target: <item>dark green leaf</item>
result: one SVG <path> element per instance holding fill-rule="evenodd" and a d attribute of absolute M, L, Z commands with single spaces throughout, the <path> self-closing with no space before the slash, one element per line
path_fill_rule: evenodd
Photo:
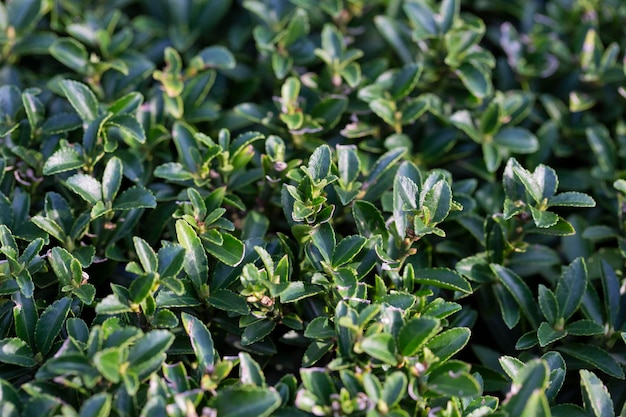
<path fill-rule="evenodd" d="M 211 291 L 211 296 L 207 298 L 206 302 L 214 307 L 225 311 L 234 312 L 243 315 L 249 314 L 250 312 L 246 299 L 242 296 L 229 290 L 223 289 L 219 289 Z"/>
<path fill-rule="evenodd" d="M 493 86 L 492 86 L 490 74 L 485 70 L 469 63 L 462 63 L 455 72 L 470 93 L 479 99 L 483 99 L 492 94 Z"/>
<path fill-rule="evenodd" d="M 228 233 L 221 233 L 222 240 L 222 244 L 217 244 L 207 239 L 202 240 L 205 249 L 212 255 L 225 264 L 233 267 L 238 265 L 243 260 L 244 254 L 244 244 L 238 239 Z"/>
<path fill-rule="evenodd" d="M 352 235 L 341 240 L 333 250 L 331 263 L 334 268 L 344 265 L 352 260 L 361 250 L 367 241 L 364 237 L 357 235 Z"/>
<path fill-rule="evenodd" d="M 415 271 L 415 282 L 427 285 L 431 285 L 442 288 L 451 290 L 460 291 L 469 294 L 473 291 L 468 281 L 455 271 L 445 268 L 427 268 L 425 269 L 420 269 Z"/>
<path fill-rule="evenodd" d="M 51 45 L 49 51 L 51 55 L 66 66 L 81 74 L 86 74 L 89 61 L 87 49 L 80 43 L 72 38 L 59 38 Z"/>
<path fill-rule="evenodd" d="M 553 328 L 550 324 L 546 322 L 542 322 L 537 331 L 537 338 L 541 347 L 544 347 L 554 342 L 567 336 L 567 331 L 563 330 L 557 330 Z"/>
<path fill-rule="evenodd" d="M 474 397 L 479 396 L 481 392 L 481 388 L 477 380 L 468 373 L 466 372 L 448 372 L 446 373 L 440 373 L 428 379 L 428 389 L 444 396 L 463 397 Z"/>
<path fill-rule="evenodd" d="M 243 416 L 267 417 L 271 415 L 274 411 L 278 409 L 281 403 L 281 397 L 275 390 L 266 388 L 251 386 L 237 385 L 221 389 L 219 395 L 212 397 L 209 403 L 210 407 L 215 409 L 220 417 L 245 417 Z"/>
<path fill-rule="evenodd" d="M 70 80 L 64 80 L 60 82 L 62 90 L 72 106 L 76 111 L 84 122 L 90 122 L 95 120 L 98 116 L 98 102 L 96 97 L 92 91 L 86 85 L 76 81 Z"/>
<path fill-rule="evenodd" d="M 526 317 L 530 320 L 533 325 L 538 327 L 540 322 L 539 309 L 530 290 L 521 277 L 509 269 L 497 264 L 491 264 L 491 269 L 514 298 L 520 307 Z"/>
<path fill-rule="evenodd" d="M 250 345 L 263 339 L 273 331 L 276 326 L 276 322 L 268 320 L 262 320 L 250 325 L 245 328 L 241 338 L 241 342 L 243 346 Z"/>
<path fill-rule="evenodd" d="M 35 339 L 38 350 L 45 356 L 50 350 L 54 341 L 60 333 L 71 306 L 71 300 L 66 297 L 62 297 L 47 307 L 40 316 L 35 329 Z"/>
<path fill-rule="evenodd" d="M 178 220 L 175 227 L 178 241 L 185 250 L 185 258 L 183 267 L 196 289 L 199 289 L 208 280 L 208 262 L 207 257 L 201 242 L 196 233 L 189 224 L 182 220 Z"/>
<path fill-rule="evenodd" d="M 129 371 L 134 372 L 141 381 L 160 368 L 166 357 L 165 353 L 174 340 L 174 336 L 169 331 L 163 330 L 154 330 L 147 333 L 132 346 L 129 350 L 128 357 Z"/>
<path fill-rule="evenodd" d="M 189 314 L 183 312 L 181 315 L 183 325 L 189 337 L 201 370 L 208 370 L 214 365 L 215 357 L 213 341 L 211 334 L 205 325 L 197 318 Z"/>
<path fill-rule="evenodd" d="M 564 269 L 559 279 L 555 293 L 557 301 L 559 305 L 559 310 L 561 317 L 567 320 L 579 307 L 582 301 L 584 295 L 587 282 L 587 270 L 585 262 L 583 258 L 577 258 L 569 265 Z"/>
<path fill-rule="evenodd" d="M 414 356 L 422 346 L 438 333 L 441 328 L 439 320 L 430 317 L 422 316 L 423 317 L 414 318 L 406 322 L 399 331 L 397 342 L 399 352 L 404 356 Z"/>
<path fill-rule="evenodd" d="M 106 417 L 110 415 L 112 400 L 111 394 L 107 393 L 98 393 L 87 399 L 83 404 L 80 409 L 79 417 Z"/>
<path fill-rule="evenodd" d="M 0 341 L 0 362 L 11 364 L 23 367 L 33 367 L 37 365 L 37 361 L 35 359 L 32 351 L 28 345 L 22 340 L 18 338 L 5 338 Z"/>
<path fill-rule="evenodd" d="M 584 404 L 587 411 L 591 411 L 595 417 L 610 417 L 615 416 L 614 405 L 607 388 L 600 379 L 593 373 L 585 369 L 580 370 L 581 388 Z"/>
<path fill-rule="evenodd" d="M 65 185 L 71 190 L 77 194 L 90 204 L 95 204 L 102 199 L 102 187 L 99 181 L 90 175 L 82 174 L 76 174 L 66 179 Z"/>
<path fill-rule="evenodd" d="M 615 378 L 624 379 L 624 373 L 622 368 L 615 360 L 615 359 L 604 350 L 596 346 L 588 344 L 582 344 L 570 343 L 558 347 L 558 350 L 564 353 L 582 361 L 590 365 Z"/>
<path fill-rule="evenodd" d="M 232 69 L 235 67 L 236 63 L 234 56 L 228 49 L 222 46 L 211 46 L 201 50 L 198 54 L 198 56 L 202 61 L 204 68 Z"/>
<path fill-rule="evenodd" d="M 441 362 L 444 362 L 462 349 L 466 345 L 469 340 L 471 333 L 470 329 L 463 327 L 458 327 L 447 330 L 432 338 L 426 343 L 426 347 L 432 351 L 434 355 L 438 357 Z"/>
<path fill-rule="evenodd" d="M 140 208 L 156 208 L 156 200 L 154 194 L 149 190 L 141 186 L 133 186 L 120 194 L 113 203 L 112 210 L 130 210 Z"/>
<path fill-rule="evenodd" d="M 261 387 L 265 387 L 266 385 L 265 377 L 259 365 L 249 354 L 244 352 L 239 352 L 240 366 L 240 383 L 247 385 L 253 385 Z"/>
<path fill-rule="evenodd" d="M 539 147 L 539 143 L 536 137 L 529 131 L 523 128 L 515 127 L 507 127 L 500 130 L 493 138 L 495 144 L 506 148 L 512 152 L 524 154 L 536 152 Z"/>

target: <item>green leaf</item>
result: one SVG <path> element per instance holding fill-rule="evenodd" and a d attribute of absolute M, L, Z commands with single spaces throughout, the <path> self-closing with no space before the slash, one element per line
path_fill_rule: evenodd
<path fill-rule="evenodd" d="M 469 340 L 471 333 L 470 329 L 463 327 L 457 327 L 445 331 L 429 340 L 426 344 L 426 347 L 430 349 L 434 355 L 439 358 L 440 362 L 444 362 L 462 349 L 466 345 Z"/>
<path fill-rule="evenodd" d="M 587 270 L 585 262 L 583 258 L 577 258 L 564 269 L 559 279 L 555 293 L 557 301 L 559 305 L 559 310 L 561 317 L 567 320 L 576 312 L 581 304 L 583 299 L 587 283 Z"/>
<path fill-rule="evenodd" d="M 129 371 L 137 375 L 137 378 L 141 381 L 160 368 L 166 357 L 165 353 L 174 340 L 174 336 L 169 331 L 163 330 L 154 330 L 147 333 L 132 346 L 129 350 L 128 357 Z"/>
<path fill-rule="evenodd" d="M 544 395 L 543 391 L 547 388 L 549 376 L 549 370 L 545 361 L 538 359 L 534 359 L 526 364 L 515 376 L 513 380 L 510 393 L 503 405 L 502 409 L 507 412 L 512 416 L 522 416 L 539 415 L 531 413 L 535 410 L 537 406 L 534 401 L 531 401 L 531 397 L 537 392 Z"/>
<path fill-rule="evenodd" d="M 537 331 L 537 338 L 541 347 L 544 347 L 550 344 L 567 336 L 568 332 L 564 330 L 557 330 L 553 328 L 550 324 L 546 322 L 542 322 Z"/>
<path fill-rule="evenodd" d="M 420 317 L 414 318 L 405 323 L 399 331 L 397 341 L 399 353 L 405 356 L 412 356 L 416 355 L 420 348 L 439 332 L 441 328 L 440 321 L 434 318 L 424 316 Z"/>
<path fill-rule="evenodd" d="M 485 70 L 466 62 L 460 65 L 455 72 L 459 78 L 471 94 L 480 99 L 482 99 L 492 94 L 493 86 L 492 86 L 490 74 Z"/>
<path fill-rule="evenodd" d="M 246 315 L 250 314 L 250 309 L 245 298 L 239 294 L 238 294 L 226 289 L 219 289 L 211 291 L 211 296 L 207 298 L 206 302 L 217 309 L 237 313 L 241 315 Z"/>
<path fill-rule="evenodd" d="M 163 178 L 172 181 L 185 181 L 193 179 L 194 175 L 186 169 L 184 165 L 180 163 L 174 162 L 162 164 L 155 168 L 154 173 L 155 177 L 159 178 Z"/>
<path fill-rule="evenodd" d="M 243 332 L 241 339 L 241 344 L 244 346 L 250 345 L 263 339 L 273 331 L 276 326 L 276 322 L 268 320 L 262 320 L 257 322 L 246 327 Z"/>
<path fill-rule="evenodd" d="M 472 289 L 470 283 L 457 272 L 447 268 L 426 268 L 416 270 L 414 281 L 421 284 L 435 286 L 441 288 L 457 291 L 460 291 L 468 294 L 472 293 Z"/>
<path fill-rule="evenodd" d="M 110 415 L 112 402 L 112 398 L 111 394 L 107 393 L 98 393 L 88 398 L 83 404 L 80 409 L 79 417 L 106 417 Z"/>
<path fill-rule="evenodd" d="M 102 179 L 102 192 L 104 201 L 109 202 L 114 200 L 122 181 L 123 168 L 122 161 L 116 157 L 112 157 L 107 163 L 105 167 Z"/>
<path fill-rule="evenodd" d="M 386 123 L 390 126 L 394 127 L 396 124 L 396 106 L 395 102 L 387 99 L 380 98 L 372 100 L 369 104 L 370 109 L 379 117 Z"/>
<path fill-rule="evenodd" d="M 185 271 L 196 289 L 200 289 L 208 278 L 208 261 L 206 253 L 198 236 L 188 223 L 183 220 L 178 220 L 175 225 L 178 241 L 185 250 L 185 259 L 183 265 Z"/>
<path fill-rule="evenodd" d="M 35 340 L 37 348 L 43 355 L 46 355 L 52 347 L 54 341 L 60 333 L 71 306 L 71 299 L 66 297 L 62 297 L 50 305 L 44 310 L 39 319 L 35 328 Z"/>
<path fill-rule="evenodd" d="M 221 417 L 242 417 L 247 416 L 264 417 L 268 417 L 281 406 L 281 398 L 277 391 L 267 388 L 245 385 L 236 385 L 221 389 L 217 396 L 213 396 L 209 402 L 209 406 L 217 411 L 217 414 Z"/>
<path fill-rule="evenodd" d="M 393 100 L 397 101 L 402 99 L 409 95 L 412 92 L 416 85 L 422 72 L 422 66 L 414 63 L 411 63 L 400 68 L 397 72 L 393 74 L 392 80 L 393 82 L 389 90 Z"/>
<path fill-rule="evenodd" d="M 151 294 L 156 282 L 157 278 L 155 272 L 149 272 L 139 276 L 133 281 L 129 287 L 129 294 L 131 299 L 136 303 L 141 303 Z"/>
<path fill-rule="evenodd" d="M 123 360 L 122 348 L 118 347 L 112 347 L 96 352 L 93 358 L 94 365 L 103 376 L 109 381 L 113 383 L 118 383 L 120 380 L 120 372 L 122 372 L 120 368 Z"/>
<path fill-rule="evenodd" d="M 539 143 L 535 135 L 526 129 L 517 127 L 505 127 L 498 132 L 493 138 L 493 142 L 497 145 L 507 148 L 510 151 L 515 153 L 526 154 L 536 152 L 539 148 Z"/>
<path fill-rule="evenodd" d="M 84 174 L 76 174 L 66 179 L 65 184 L 67 187 L 86 201 L 91 204 L 96 204 L 97 202 L 102 200 L 102 187 L 100 182 L 92 176 Z"/>
<path fill-rule="evenodd" d="M 115 200 L 112 206 L 113 210 L 129 210 L 141 208 L 156 208 L 156 199 L 153 193 L 143 186 L 133 186 L 120 194 Z"/>
<path fill-rule="evenodd" d="M 189 337 L 199 365 L 204 372 L 208 371 L 214 364 L 215 360 L 215 356 L 213 340 L 210 332 L 204 324 L 194 316 L 193 316 L 184 312 L 181 315 L 183 325 Z"/>
<path fill-rule="evenodd" d="M 238 356 L 240 360 L 240 383 L 247 385 L 253 385 L 261 387 L 265 387 L 266 385 L 265 377 L 259 365 L 248 353 L 244 352 L 240 352 Z"/>
<path fill-rule="evenodd" d="M 570 207 L 595 207 L 596 203 L 594 199 L 588 195 L 583 193 L 577 192 L 564 192 L 549 198 L 547 205 L 549 207 L 557 206 Z"/>
<path fill-rule="evenodd" d="M 0 341 L 0 362 L 25 367 L 33 367 L 37 365 L 37 361 L 35 359 L 32 351 L 28 345 L 22 340 L 18 338 L 5 338 Z"/>
<path fill-rule="evenodd" d="M 309 391 L 315 396 L 317 401 L 322 404 L 329 404 L 331 400 L 331 396 L 336 393 L 336 389 L 333 380 L 330 375 L 326 370 L 318 368 L 313 368 L 311 369 L 300 369 L 300 374 L 304 388 Z"/>
<path fill-rule="evenodd" d="M 380 235 L 386 238 L 387 232 L 384 220 L 379 210 L 370 202 L 361 200 L 356 200 L 353 204 L 352 210 L 355 223 L 359 234 L 367 238 L 369 238 L 375 235 Z"/>
<path fill-rule="evenodd" d="M 420 197 L 422 209 L 426 207 L 431 217 L 427 221 L 427 225 L 433 225 L 442 221 L 447 217 L 452 205 L 452 193 L 449 184 L 443 179 L 436 182 L 432 187 L 426 188 L 427 186 L 428 178 L 424 184 L 424 189 L 423 189 Z"/>
<path fill-rule="evenodd" d="M 96 97 L 92 91 L 85 84 L 71 80 L 64 80 L 60 82 L 61 88 L 70 103 L 84 122 L 90 122 L 95 120 L 98 116 L 98 102 Z"/>
<path fill-rule="evenodd" d="M 585 409 L 592 412 L 595 417 L 611 417 L 615 416 L 614 405 L 609 392 L 607 388 L 600 379 L 593 373 L 585 369 L 580 370 L 581 390 L 585 407 Z"/>
<path fill-rule="evenodd" d="M 553 226 L 557 224 L 559 219 L 558 215 L 552 212 L 544 211 L 539 210 L 532 206 L 530 206 L 531 213 L 533 220 L 535 224 L 538 228 L 548 228 Z"/>
<path fill-rule="evenodd" d="M 570 344 L 560 346 L 556 349 L 584 362 L 615 378 L 624 379 L 624 372 L 621 366 L 617 363 L 613 357 L 604 350 L 599 347 L 589 344 L 584 344 L 568 343 Z"/>
<path fill-rule="evenodd" d="M 495 264 L 491 264 L 491 269 L 514 298 L 522 311 L 532 324 L 534 326 L 538 327 L 541 320 L 539 316 L 539 309 L 530 290 L 527 285 L 521 277 L 509 269 L 500 265 Z"/>
<path fill-rule="evenodd" d="M 596 335 L 603 334 L 605 330 L 603 326 L 599 324 L 592 320 L 586 319 L 582 319 L 571 323 L 567 325 L 565 329 L 569 334 L 579 336 L 591 336 Z"/>
<path fill-rule="evenodd" d="M 361 347 L 363 351 L 372 357 L 388 364 L 394 366 L 398 363 L 395 352 L 396 348 L 394 340 L 392 335 L 385 333 L 379 333 L 364 338 L 361 342 Z"/>
<path fill-rule="evenodd" d="M 76 130 L 82 126 L 82 119 L 75 113 L 56 113 L 58 114 L 51 115 L 45 119 L 41 127 L 42 133 L 47 134 L 57 134 Z"/>
<path fill-rule="evenodd" d="M 240 240 L 228 233 L 221 233 L 222 240 L 222 244 L 217 244 L 207 239 L 202 240 L 204 247 L 210 254 L 214 256 L 220 261 L 229 266 L 234 267 L 240 264 L 243 259 L 245 250 L 244 244 Z"/>
<path fill-rule="evenodd" d="M 74 284 L 74 277 L 71 268 L 71 263 L 76 260 L 68 251 L 60 247 L 55 247 L 51 249 L 48 259 L 49 262 L 62 287 Z"/>
<path fill-rule="evenodd" d="M 555 296 L 553 292 L 542 284 L 540 284 L 538 288 L 539 292 L 538 297 L 539 304 L 541 311 L 546 319 L 549 323 L 554 324 L 559 316 L 558 311 L 558 304 Z"/>
<path fill-rule="evenodd" d="M 235 56 L 226 48 L 222 46 L 211 46 L 201 50 L 197 55 L 202 61 L 204 68 L 231 69 L 235 68 L 236 64 Z"/>
<path fill-rule="evenodd" d="M 340 241 L 334 249 L 332 253 L 331 265 L 335 268 L 345 265 L 353 259 L 361 250 L 367 241 L 364 237 L 357 235 L 352 235 L 346 237 Z"/>
<path fill-rule="evenodd" d="M 451 372 L 436 373 L 436 375 L 429 377 L 427 386 L 429 390 L 445 396 L 460 397 L 475 397 L 481 395 L 481 388 L 477 380 L 468 373 L 466 372 Z"/>
<path fill-rule="evenodd" d="M 405 396 L 408 385 L 408 380 L 405 374 L 400 371 L 396 371 L 386 377 L 381 394 L 381 399 L 386 403 L 389 408 L 391 408 L 398 404 Z"/>
<path fill-rule="evenodd" d="M 281 303 L 290 303 L 298 301 L 321 293 L 324 291 L 323 288 L 317 285 L 307 283 L 299 281 L 289 282 L 286 289 L 280 292 L 280 299 Z"/>
<path fill-rule="evenodd" d="M 86 74 L 89 61 L 88 53 L 85 47 L 75 39 L 65 37 L 67 38 L 59 38 L 50 46 L 49 51 L 52 56 L 66 66 L 79 73 L 80 74 Z"/>
<path fill-rule="evenodd" d="M 137 236 L 133 236 L 133 241 L 136 253 L 145 272 L 157 272 L 158 262 L 157 255 L 146 241 L 141 238 Z"/>
<path fill-rule="evenodd" d="M 316 180 L 320 180 L 325 179 L 330 175 L 331 163 L 331 148 L 327 145 L 322 145 L 315 149 L 311 155 L 309 161 L 307 169 L 312 179 Z"/>
<path fill-rule="evenodd" d="M 110 118 L 106 123 L 107 127 L 114 126 L 122 132 L 128 137 L 136 142 L 141 144 L 145 143 L 146 139 L 146 135 L 144 129 L 135 116 L 132 116 L 128 114 L 119 114 Z"/>
<path fill-rule="evenodd" d="M 313 245 L 319 250 L 325 262 L 331 263 L 332 255 L 336 245 L 335 234 L 333 229 L 330 223 L 326 222 L 321 224 L 315 228 L 311 232 L 311 237 Z"/>

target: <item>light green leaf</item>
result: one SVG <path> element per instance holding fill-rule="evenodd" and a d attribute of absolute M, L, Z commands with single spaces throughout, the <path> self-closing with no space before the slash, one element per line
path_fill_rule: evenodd
<path fill-rule="evenodd" d="M 393 366 L 397 365 L 396 350 L 395 342 L 392 335 L 385 333 L 378 333 L 364 338 L 361 342 L 361 347 L 363 351 L 372 357 Z"/>

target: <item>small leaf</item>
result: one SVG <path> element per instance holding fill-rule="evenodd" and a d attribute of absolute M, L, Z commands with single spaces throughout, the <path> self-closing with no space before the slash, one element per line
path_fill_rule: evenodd
<path fill-rule="evenodd" d="M 559 279 L 555 293 L 559 306 L 559 310 L 562 317 L 566 320 L 570 318 L 579 307 L 583 299 L 587 283 L 587 270 L 585 262 L 583 258 L 576 258 L 572 263 L 565 268 Z"/>
<path fill-rule="evenodd" d="M 191 343 L 200 367 L 204 371 L 209 370 L 214 364 L 215 360 L 215 356 L 213 340 L 211 334 L 205 325 L 198 319 L 194 316 L 183 312 L 181 316 L 184 328 L 190 338 Z"/>
<path fill-rule="evenodd" d="M 493 87 L 491 81 L 490 75 L 483 69 L 481 69 L 476 66 L 466 62 L 460 65 L 455 72 L 465 86 L 471 94 L 480 99 L 482 99 L 492 94 Z"/>
<path fill-rule="evenodd" d="M 106 126 L 109 127 L 113 126 L 117 128 L 122 132 L 128 137 L 136 142 L 141 144 L 145 143 L 146 139 L 146 135 L 144 130 L 142 126 L 137 119 L 137 118 L 128 114 L 119 114 L 112 117 L 107 121 Z"/>
<path fill-rule="evenodd" d="M 234 267 L 240 264 L 245 254 L 245 246 L 240 240 L 228 233 L 221 233 L 222 240 L 222 244 L 217 244 L 207 239 L 203 239 L 202 242 L 206 251 L 228 266 Z"/>
<path fill-rule="evenodd" d="M 429 340 L 426 344 L 426 347 L 430 349 L 434 355 L 439 358 L 440 362 L 444 362 L 462 349 L 466 345 L 469 340 L 471 333 L 470 329 L 463 327 L 457 327 L 445 331 Z"/>
<path fill-rule="evenodd" d="M 43 175 L 53 175 L 59 173 L 64 172 L 82 167 L 84 164 L 83 158 L 81 156 L 75 149 L 68 146 L 64 146 L 59 149 L 48 158 L 44 164 L 43 169 Z"/>
<path fill-rule="evenodd" d="M 506 400 L 501 408 L 512 416 L 522 416 L 541 415 L 538 408 L 544 408 L 537 405 L 536 400 L 533 400 L 533 396 L 537 393 L 545 397 L 544 391 L 548 386 L 549 370 L 545 361 L 539 359 L 535 359 L 527 363 L 514 377 L 510 392 Z"/>
<path fill-rule="evenodd" d="M 154 194 L 146 188 L 142 186 L 133 186 L 120 194 L 113 203 L 112 210 L 129 210 L 141 208 L 156 208 L 156 200 Z"/>
<path fill-rule="evenodd" d="M 534 326 L 538 327 L 541 320 L 538 313 L 539 309 L 530 290 L 527 285 L 521 277 L 509 269 L 497 264 L 491 264 L 491 269 L 500 280 L 516 301 L 525 315 L 531 322 Z"/>
<path fill-rule="evenodd" d="M 35 329 L 35 339 L 38 350 L 44 355 L 48 353 L 52 347 L 54 341 L 60 333 L 71 306 L 71 302 L 70 298 L 62 297 L 47 307 L 40 316 Z"/>
<path fill-rule="evenodd" d="M 441 328 L 439 320 L 429 317 L 424 316 L 420 317 L 414 318 L 405 323 L 399 331 L 397 342 L 399 352 L 404 356 L 412 356 L 416 355 L 420 348 L 439 332 Z"/>
<path fill-rule="evenodd" d="M 400 402 L 405 395 L 408 384 L 407 376 L 402 371 L 396 371 L 386 377 L 381 394 L 381 399 L 386 403 L 389 408 L 392 408 Z"/>
<path fill-rule="evenodd" d="M 221 389 L 218 396 L 213 396 L 209 402 L 209 406 L 217 411 L 217 415 L 221 417 L 241 417 L 243 416 L 268 417 L 281 406 L 281 398 L 276 390 L 266 388 L 247 385 L 235 385 Z"/>
<path fill-rule="evenodd" d="M 195 232 L 188 223 L 183 220 L 178 220 L 175 225 L 178 241 L 185 250 L 185 258 L 183 268 L 196 289 L 200 289 L 208 278 L 208 260 L 201 241 Z"/>
<path fill-rule="evenodd" d="M 564 192 L 548 199 L 547 207 L 551 207 L 555 206 L 572 207 L 595 207 L 596 203 L 594 199 L 588 195 L 583 193 L 575 192 Z"/>
<path fill-rule="evenodd" d="M 427 268 L 423 269 L 415 270 L 415 275 L 414 282 L 427 285 L 432 285 L 441 288 L 463 292 L 469 294 L 473 292 L 470 284 L 468 281 L 455 271 L 445 268 Z"/>
<path fill-rule="evenodd" d="M 622 368 L 615 360 L 615 359 L 604 350 L 599 347 L 589 344 L 584 344 L 568 343 L 570 344 L 559 346 L 557 349 L 562 352 L 567 354 L 588 364 L 615 378 L 624 379 L 624 373 Z"/>
<path fill-rule="evenodd" d="M 395 352 L 395 343 L 392 335 L 385 333 L 379 333 L 364 338 L 361 342 L 361 347 L 363 351 L 372 357 L 388 364 L 394 366 L 398 363 Z"/>
<path fill-rule="evenodd" d="M 468 373 L 466 372 L 454 372 L 450 371 L 437 374 L 428 378 L 428 390 L 432 391 L 444 396 L 461 397 L 475 397 L 481 395 L 481 388 L 477 380 Z"/>
<path fill-rule="evenodd" d="M 276 322 L 268 320 L 262 320 L 258 322 L 250 325 L 245 328 L 241 340 L 241 344 L 245 346 L 250 345 L 263 339 L 273 331 L 276 326 Z"/>
<path fill-rule="evenodd" d="M 352 235 L 346 237 L 339 242 L 332 252 L 332 258 L 331 262 L 333 269 L 344 265 L 351 261 L 361 250 L 367 241 L 364 237 L 357 235 Z"/>
<path fill-rule="evenodd" d="M 536 152 L 539 148 L 539 143 L 535 135 L 534 135 L 529 131 L 523 128 L 515 127 L 505 127 L 498 132 L 493 138 L 495 144 L 506 148 L 512 152 L 516 153 L 525 154 Z"/>
<path fill-rule="evenodd" d="M 236 65 L 235 57 L 233 55 L 228 49 L 222 46 L 211 46 L 201 50 L 197 55 L 202 61 L 204 68 L 233 69 Z"/>
<path fill-rule="evenodd" d="M 581 388 L 585 409 L 592 412 L 595 417 L 611 417 L 615 416 L 614 405 L 607 388 L 600 379 L 593 373 L 585 369 L 579 370 L 580 376 Z"/>
<path fill-rule="evenodd" d="M 22 340 L 18 338 L 5 338 L 0 341 L 0 362 L 16 365 L 22 367 L 33 367 L 37 365 L 37 361 L 35 359 L 32 351 L 28 345 Z"/>
<path fill-rule="evenodd" d="M 102 179 L 102 194 L 105 202 L 109 202 L 114 200 L 122 181 L 123 168 L 122 161 L 116 157 L 112 157 L 107 163 L 105 167 Z"/>
<path fill-rule="evenodd" d="M 166 357 L 165 353 L 174 340 L 174 336 L 169 331 L 163 330 L 152 330 L 140 339 L 129 349 L 128 356 L 128 362 L 129 366 L 128 371 L 132 374 L 136 375 L 139 381 L 143 380 L 159 369 L 162 365 Z"/>
<path fill-rule="evenodd" d="M 110 415 L 112 400 L 111 394 L 107 393 L 99 393 L 92 396 L 85 400 L 80 409 L 79 417 L 106 417 Z"/>
<path fill-rule="evenodd" d="M 65 184 L 68 188 L 81 197 L 90 204 L 96 204 L 97 202 L 102 200 L 102 188 L 101 183 L 90 175 L 82 174 L 76 174 L 66 179 Z"/>
<path fill-rule="evenodd" d="M 61 88 L 72 106 L 76 111 L 84 122 L 90 122 L 95 120 L 98 116 L 98 102 L 96 97 L 92 91 L 85 84 L 71 80 L 64 80 L 60 82 Z"/>
<path fill-rule="evenodd" d="M 144 272 L 157 272 L 158 262 L 157 255 L 146 241 L 137 236 L 134 236 L 133 239 L 135 250 L 143 268 Z"/>
<path fill-rule="evenodd" d="M 83 45 L 74 39 L 66 37 L 67 38 L 59 38 L 50 46 L 49 51 L 52 56 L 66 66 L 79 73 L 80 74 L 86 74 L 89 61 L 87 49 Z"/>
<path fill-rule="evenodd" d="M 211 296 L 207 298 L 206 302 L 217 309 L 237 313 L 242 315 L 246 315 L 250 314 L 250 308 L 248 307 L 246 299 L 241 295 L 226 289 L 219 289 L 211 291 Z"/>
<path fill-rule="evenodd" d="M 240 360 L 240 383 L 247 385 L 253 385 L 257 386 L 262 387 L 266 386 L 265 376 L 264 376 L 260 366 L 248 353 L 244 352 L 240 352 L 238 356 Z"/>
<path fill-rule="evenodd" d="M 568 332 L 564 330 L 558 330 L 554 329 L 551 325 L 546 322 L 542 322 L 537 331 L 537 338 L 541 347 L 544 347 L 550 344 L 567 336 Z"/>

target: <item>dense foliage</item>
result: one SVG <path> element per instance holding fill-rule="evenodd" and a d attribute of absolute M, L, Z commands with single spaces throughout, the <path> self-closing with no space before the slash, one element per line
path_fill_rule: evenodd
<path fill-rule="evenodd" d="M 8 0 L 0 4 L 0 416 L 369 416 L 611 416 L 626 412 L 626 299 L 624 280 L 626 249 L 626 30 L 626 4 L 620 0 Z"/>

